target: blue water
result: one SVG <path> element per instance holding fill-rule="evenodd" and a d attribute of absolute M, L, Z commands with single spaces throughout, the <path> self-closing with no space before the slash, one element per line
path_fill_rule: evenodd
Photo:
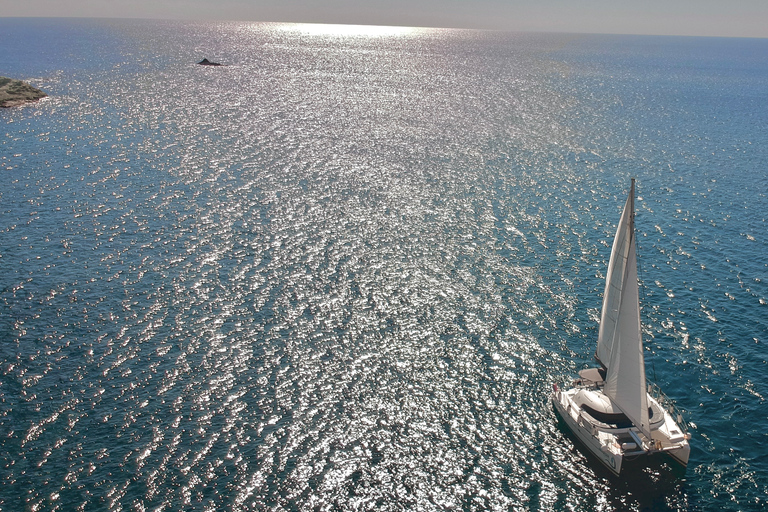
<path fill-rule="evenodd" d="M 34 105 L 0 111 L 0 510 L 757 510 L 765 506 L 768 493 L 768 223 L 768 40 L 523 34 L 428 29 L 363 32 L 354 28 L 299 25 L 0 18 L 0 74 L 26 80 L 50 95 Z M 628 481 L 613 479 L 581 451 L 557 422 L 548 397 L 552 386 L 592 363 L 603 282 L 611 240 L 632 177 L 637 177 L 639 249 L 647 373 L 684 410 L 692 432 L 690 465 L 683 474 L 662 463 Z M 217 69 L 194 65 L 204 57 L 227 64 Z"/>

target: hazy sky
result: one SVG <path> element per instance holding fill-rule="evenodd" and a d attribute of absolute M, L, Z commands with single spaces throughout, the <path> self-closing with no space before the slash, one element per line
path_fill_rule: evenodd
<path fill-rule="evenodd" d="M 303 22 L 501 29 L 505 30 L 643 34 L 700 35 L 746 37 L 768 37 L 768 0 L 355 0 L 10 0 L 0 0 L 0 17 L 16 16 L 154 18 Z"/>

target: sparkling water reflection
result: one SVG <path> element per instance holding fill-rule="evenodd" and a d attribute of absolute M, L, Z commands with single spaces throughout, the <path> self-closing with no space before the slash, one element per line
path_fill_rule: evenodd
<path fill-rule="evenodd" d="M 768 484 L 764 449 L 766 304 L 765 176 L 765 110 L 746 107 L 766 99 L 760 81 L 768 66 L 750 51 L 764 43 L 503 34 L 429 29 L 385 34 L 265 24 L 0 20 L 6 30 L 50 32 L 63 42 L 56 52 L 95 47 L 88 63 L 17 62 L 17 70 L 51 95 L 36 106 L 3 112 L 0 268 L 2 386 L 0 390 L 2 509 L 438 510 L 709 508 L 763 506 Z M 612 481 L 583 455 L 558 426 L 548 401 L 551 383 L 582 368 L 592 357 L 608 244 L 631 175 L 639 177 L 638 220 L 650 373 L 695 422 L 691 466 L 683 477 L 664 466 L 647 470 L 639 487 Z M 708 69 L 680 67 L 708 49 Z M 218 68 L 194 66 L 203 55 L 229 65 Z M 721 95 L 721 107 L 697 100 L 702 92 Z"/>

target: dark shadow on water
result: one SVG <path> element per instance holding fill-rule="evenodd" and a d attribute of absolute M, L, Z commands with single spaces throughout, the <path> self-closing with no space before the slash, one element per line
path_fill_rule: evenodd
<path fill-rule="evenodd" d="M 598 458 L 589 451 L 573 433 L 554 408 L 558 430 L 572 442 L 573 446 L 586 460 L 579 462 L 589 466 L 596 479 L 606 483 L 611 492 L 606 497 L 613 510 L 665 511 L 695 511 L 701 509 L 689 492 L 685 475 L 687 469 L 668 456 L 654 457 L 639 457 L 633 460 L 625 460 L 622 466 L 621 475 L 617 476 L 602 464 Z"/>

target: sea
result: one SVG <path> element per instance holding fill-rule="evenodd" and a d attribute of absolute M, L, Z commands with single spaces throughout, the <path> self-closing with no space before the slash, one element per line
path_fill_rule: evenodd
<path fill-rule="evenodd" d="M 0 18 L 0 74 L 27 81 L 49 95 L 36 104 L 0 110 L 0 511 L 458 511 L 762 510 L 768 501 L 768 39 L 559 34 L 301 24 L 84 19 Z M 675 402 L 689 426 L 691 453 L 687 470 L 661 460 L 615 478 L 579 446 L 553 412 L 552 385 L 568 383 L 579 370 L 592 366 L 609 249 L 632 178 L 637 178 L 637 231 L 646 373 Z M 223 66 L 198 66 L 204 57 Z"/>

